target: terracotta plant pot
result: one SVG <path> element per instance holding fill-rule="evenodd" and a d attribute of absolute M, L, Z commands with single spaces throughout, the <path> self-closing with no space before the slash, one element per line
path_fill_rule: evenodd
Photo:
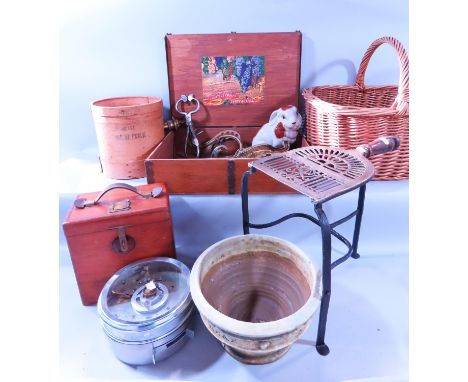
<path fill-rule="evenodd" d="M 313 263 L 303 251 L 291 243 L 274 237 L 259 235 L 242 235 L 223 240 L 206 249 L 195 262 L 190 277 L 190 286 L 192 297 L 208 330 L 221 342 L 225 350 L 236 359 L 244 363 L 253 364 L 261 364 L 273 362 L 285 354 L 291 346 L 309 327 L 315 312 L 320 305 L 321 291 L 320 274 Z"/>

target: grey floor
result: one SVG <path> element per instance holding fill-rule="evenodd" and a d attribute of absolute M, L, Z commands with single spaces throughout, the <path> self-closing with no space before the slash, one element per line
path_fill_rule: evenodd
<path fill-rule="evenodd" d="M 281 360 L 268 365 L 246 366 L 232 359 L 206 330 L 198 316 L 195 320 L 195 337 L 178 353 L 155 366 L 131 367 L 118 361 L 111 352 L 100 326 L 96 306 L 86 307 L 81 305 L 67 247 L 62 232 L 60 236 L 60 370 L 64 377 L 84 377 L 102 379 L 137 379 L 195 381 L 336 381 L 362 380 L 371 381 L 406 381 L 408 372 L 408 181 L 394 182 L 370 182 L 368 186 L 359 251 L 362 257 L 357 260 L 351 259 L 335 269 L 332 275 L 332 293 L 326 340 L 332 352 L 326 357 L 319 356 L 313 346 L 317 328 L 318 314 L 309 329 Z M 177 257 L 190 266 L 203 250 L 220 239 L 242 233 L 240 196 L 172 196 L 171 201 Z M 266 222 L 291 212 L 313 212 L 313 206 L 307 198 L 298 195 L 280 196 L 251 196 L 251 217 L 254 222 Z M 321 262 L 320 236 L 317 227 L 303 220 L 294 219 L 272 228 L 255 232 L 280 237 L 292 241 L 308 253 L 320 268 Z M 105 180 L 83 179 L 78 183 L 65 182 L 60 195 L 60 222 L 73 200 L 75 192 L 98 190 Z M 357 192 L 352 192 L 325 204 L 325 210 L 332 221 L 353 211 L 357 200 Z M 352 231 L 352 222 L 347 222 L 339 231 L 348 237 Z M 339 243 L 333 243 L 335 258 L 344 252 L 344 247 Z"/>

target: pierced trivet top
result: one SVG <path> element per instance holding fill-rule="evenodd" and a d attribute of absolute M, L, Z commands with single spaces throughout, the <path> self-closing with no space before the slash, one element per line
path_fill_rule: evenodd
<path fill-rule="evenodd" d="M 356 188 L 371 179 L 374 173 L 374 168 L 371 162 L 355 150 L 344 150 L 323 146 L 309 146 L 261 158 L 252 162 L 251 166 L 295 190 L 311 198 L 314 203 L 320 203 Z"/>

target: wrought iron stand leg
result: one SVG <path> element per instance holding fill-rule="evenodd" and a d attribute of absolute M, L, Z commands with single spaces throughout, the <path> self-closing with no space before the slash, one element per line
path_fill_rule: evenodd
<path fill-rule="evenodd" d="M 366 186 L 365 184 L 360 187 L 356 219 L 355 220 L 355 225 L 353 237 L 352 248 L 352 252 L 351 257 L 357 259 L 361 256 L 357 252 L 359 237 L 362 218 L 363 213 L 365 194 L 366 190 Z"/>
<path fill-rule="evenodd" d="M 242 176 L 241 194 L 242 204 L 243 225 L 243 229 L 244 235 L 250 233 L 249 227 L 250 229 L 250 227 L 248 203 L 248 177 L 250 174 L 255 172 L 255 168 L 251 168 L 251 169 L 245 172 Z"/>
<path fill-rule="evenodd" d="M 327 317 L 331 293 L 331 227 L 320 203 L 314 206 L 318 217 L 321 229 L 322 237 L 322 296 L 320 310 L 318 330 L 316 344 L 316 348 L 319 354 L 323 356 L 327 355 L 329 352 L 329 347 L 324 343 L 325 336 Z"/>

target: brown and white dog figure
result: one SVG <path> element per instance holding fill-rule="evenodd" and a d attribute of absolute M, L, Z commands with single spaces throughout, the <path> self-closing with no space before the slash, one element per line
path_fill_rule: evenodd
<path fill-rule="evenodd" d="M 294 143 L 296 140 L 298 132 L 302 124 L 302 118 L 296 107 L 292 105 L 284 106 L 276 110 L 272 113 L 268 122 L 262 126 L 253 139 L 252 146 L 263 145 L 269 145 L 275 147 L 275 148 L 283 146 L 284 142 Z"/>

